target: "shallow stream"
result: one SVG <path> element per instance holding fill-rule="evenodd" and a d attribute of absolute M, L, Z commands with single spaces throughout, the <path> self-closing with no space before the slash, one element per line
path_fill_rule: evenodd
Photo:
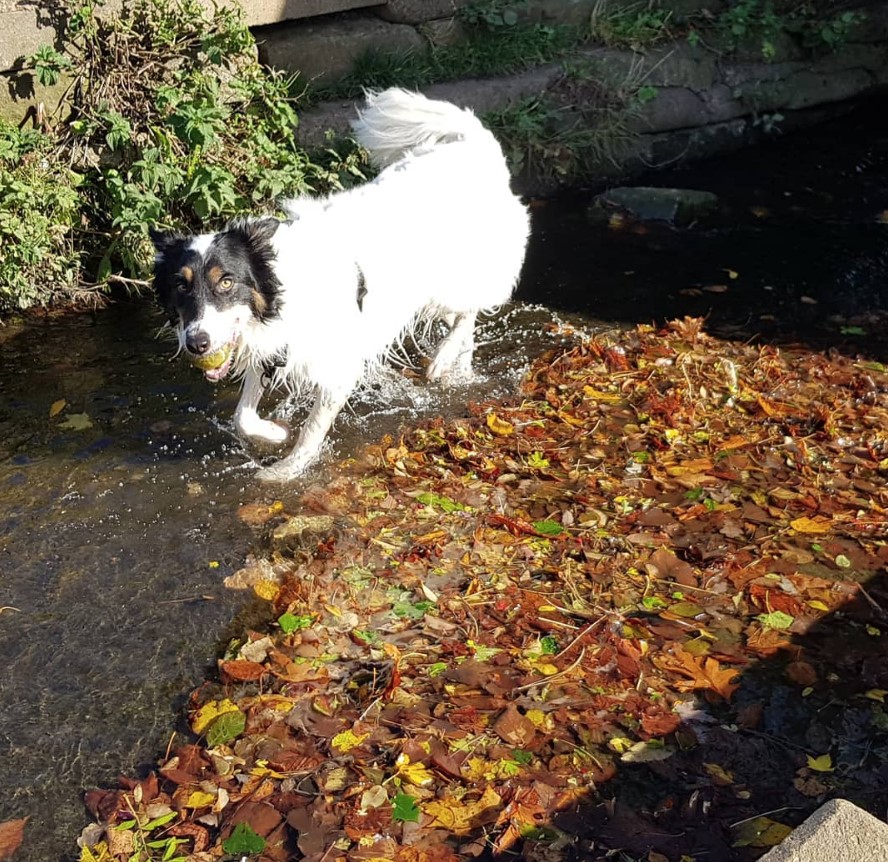
<path fill-rule="evenodd" d="M 0 772 L 0 820 L 30 815 L 25 845 L 15 859 L 48 862 L 75 857 L 74 839 L 86 821 L 80 790 L 137 771 L 157 758 L 181 724 L 184 697 L 200 682 L 227 640 L 260 612 L 245 595 L 224 590 L 222 579 L 241 566 L 256 536 L 235 517 L 237 504 L 270 497 L 251 480 L 255 462 L 233 434 L 230 418 L 237 394 L 229 384 L 214 389 L 154 336 L 161 320 L 148 302 L 120 302 L 100 312 L 33 319 L 0 327 Z M 534 237 L 517 304 L 483 322 L 476 385 L 449 391 L 417 385 L 394 374 L 353 404 L 337 423 L 327 464 L 417 416 L 460 414 L 467 401 L 509 395 L 528 361 L 554 342 L 544 328 L 556 314 L 590 329 L 692 314 L 708 315 L 710 330 L 727 337 L 798 340 L 817 346 L 841 345 L 886 360 L 888 240 L 888 124 L 885 111 L 875 107 L 775 145 L 648 177 L 646 182 L 712 190 L 722 197 L 722 213 L 711 223 L 679 230 L 663 225 L 595 225 L 585 217 L 588 195 L 534 205 Z"/>

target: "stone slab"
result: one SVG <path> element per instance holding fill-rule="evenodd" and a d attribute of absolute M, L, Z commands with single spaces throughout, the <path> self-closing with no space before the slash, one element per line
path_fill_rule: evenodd
<path fill-rule="evenodd" d="M 20 58 L 31 54 L 44 44 L 53 44 L 56 37 L 56 31 L 48 22 L 40 21 L 34 8 L 25 8 L 19 10 L 0 12 L 0 70 L 12 69 Z"/>
<path fill-rule="evenodd" d="M 392 54 L 406 53 L 425 48 L 425 42 L 417 30 L 408 25 L 385 22 L 369 14 L 356 13 L 346 17 L 314 20 L 296 25 L 284 24 L 256 30 L 254 35 L 259 46 L 261 60 L 270 66 L 293 73 L 299 72 L 303 82 L 334 79 L 348 73 L 357 59 L 366 53 L 376 51 Z"/>
<path fill-rule="evenodd" d="M 884 862 L 888 857 L 888 824 L 879 820 L 846 800 L 837 799 L 827 802 L 792 832 L 789 837 L 762 857 L 759 862 L 846 862 Z"/>

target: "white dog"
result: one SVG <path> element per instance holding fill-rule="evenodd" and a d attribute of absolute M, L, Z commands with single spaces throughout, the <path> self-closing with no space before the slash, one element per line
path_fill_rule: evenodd
<path fill-rule="evenodd" d="M 450 328 L 427 365 L 428 379 L 445 381 L 470 374 L 476 313 L 509 300 L 523 263 L 529 228 L 527 210 L 510 191 L 508 170 L 499 144 L 471 111 L 395 88 L 369 95 L 354 127 L 356 137 L 383 171 L 370 183 L 320 199 L 298 198 L 284 204 L 290 221 L 267 218 L 235 220 L 219 233 L 189 237 L 151 232 L 156 247 L 155 288 L 189 358 L 216 382 L 233 370 L 243 376 L 243 391 L 233 419 L 239 434 L 276 444 L 284 444 L 289 432 L 277 423 L 261 418 L 256 410 L 268 382 L 294 390 L 312 386 L 316 397 L 293 450 L 284 459 L 260 472 L 261 479 L 287 481 L 314 461 L 336 416 L 371 364 L 384 358 L 390 347 L 413 328 L 441 318 Z"/>

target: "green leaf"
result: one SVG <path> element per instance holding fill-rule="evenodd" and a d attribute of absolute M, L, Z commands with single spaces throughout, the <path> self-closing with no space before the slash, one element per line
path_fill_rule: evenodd
<path fill-rule="evenodd" d="M 642 606 L 646 609 L 651 611 L 666 608 L 667 604 L 663 599 L 657 596 L 647 596 L 642 601 Z"/>
<path fill-rule="evenodd" d="M 794 617 L 781 611 L 774 611 L 770 613 L 758 615 L 757 618 L 766 629 L 783 630 L 788 629 L 794 621 Z"/>
<path fill-rule="evenodd" d="M 427 506 L 436 506 L 446 512 L 465 511 L 467 507 L 447 497 L 430 492 L 424 492 L 416 497 L 417 500 Z"/>
<path fill-rule="evenodd" d="M 533 754 L 528 751 L 520 749 L 512 749 L 512 759 L 518 763 L 524 765 L 529 764 L 533 759 Z"/>
<path fill-rule="evenodd" d="M 559 652 L 558 642 L 554 636 L 548 635 L 550 636 L 544 636 L 540 641 L 540 646 L 542 654 L 546 654 L 553 655 Z"/>
<path fill-rule="evenodd" d="M 313 621 L 312 615 L 297 615 L 287 612 L 279 617 L 277 621 L 283 631 L 288 634 L 311 626 Z"/>
<path fill-rule="evenodd" d="M 405 793 L 398 793 L 394 799 L 392 814 L 392 819 L 396 821 L 401 821 L 418 822 L 420 817 L 420 810 L 414 797 Z"/>
<path fill-rule="evenodd" d="M 683 601 L 672 605 L 668 608 L 669 612 L 684 618 L 695 618 L 700 614 L 705 612 L 701 606 L 695 603 L 688 601 Z"/>
<path fill-rule="evenodd" d="M 564 531 L 561 524 L 551 520 L 547 519 L 533 522 L 533 525 L 536 531 L 546 536 L 553 536 L 560 535 Z"/>
<path fill-rule="evenodd" d="M 422 619 L 425 615 L 426 611 L 433 607 L 434 603 L 430 601 L 421 601 L 414 604 L 404 601 L 398 601 L 393 604 L 392 611 L 396 616 L 409 619 L 416 620 Z"/>
<path fill-rule="evenodd" d="M 246 716 L 242 711 L 238 710 L 224 713 L 216 718 L 208 727 L 206 736 L 208 746 L 212 748 L 218 745 L 227 743 L 238 737 L 245 730 Z"/>
<path fill-rule="evenodd" d="M 448 665 L 444 662 L 437 662 L 428 666 L 427 673 L 430 677 L 437 677 L 446 671 Z"/>
<path fill-rule="evenodd" d="M 233 855 L 252 854 L 260 853 L 267 846 L 264 838 L 256 833 L 247 823 L 239 823 L 235 827 L 229 838 L 222 842 L 222 846 L 225 852 Z"/>

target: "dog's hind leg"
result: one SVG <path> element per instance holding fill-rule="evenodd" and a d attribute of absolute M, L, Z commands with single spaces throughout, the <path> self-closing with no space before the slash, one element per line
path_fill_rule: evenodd
<path fill-rule="evenodd" d="M 280 445 L 285 442 L 289 435 L 288 430 L 278 423 L 260 418 L 257 409 L 265 389 L 261 376 L 258 372 L 251 368 L 246 371 L 240 399 L 234 414 L 234 424 L 237 431 L 240 435 Z"/>
<path fill-rule="evenodd" d="M 446 319 L 450 326 L 450 330 L 439 346 L 426 371 L 427 378 L 432 381 L 447 381 L 453 379 L 467 380 L 471 378 L 474 347 L 474 332 L 476 311 L 448 315 Z"/>
<path fill-rule="evenodd" d="M 351 391 L 351 387 L 332 390 L 318 386 L 315 400 L 299 434 L 295 447 L 285 458 L 257 473 L 257 478 L 265 482 L 285 482 L 298 476 L 317 458 L 325 438 L 334 420 L 346 402 Z"/>

